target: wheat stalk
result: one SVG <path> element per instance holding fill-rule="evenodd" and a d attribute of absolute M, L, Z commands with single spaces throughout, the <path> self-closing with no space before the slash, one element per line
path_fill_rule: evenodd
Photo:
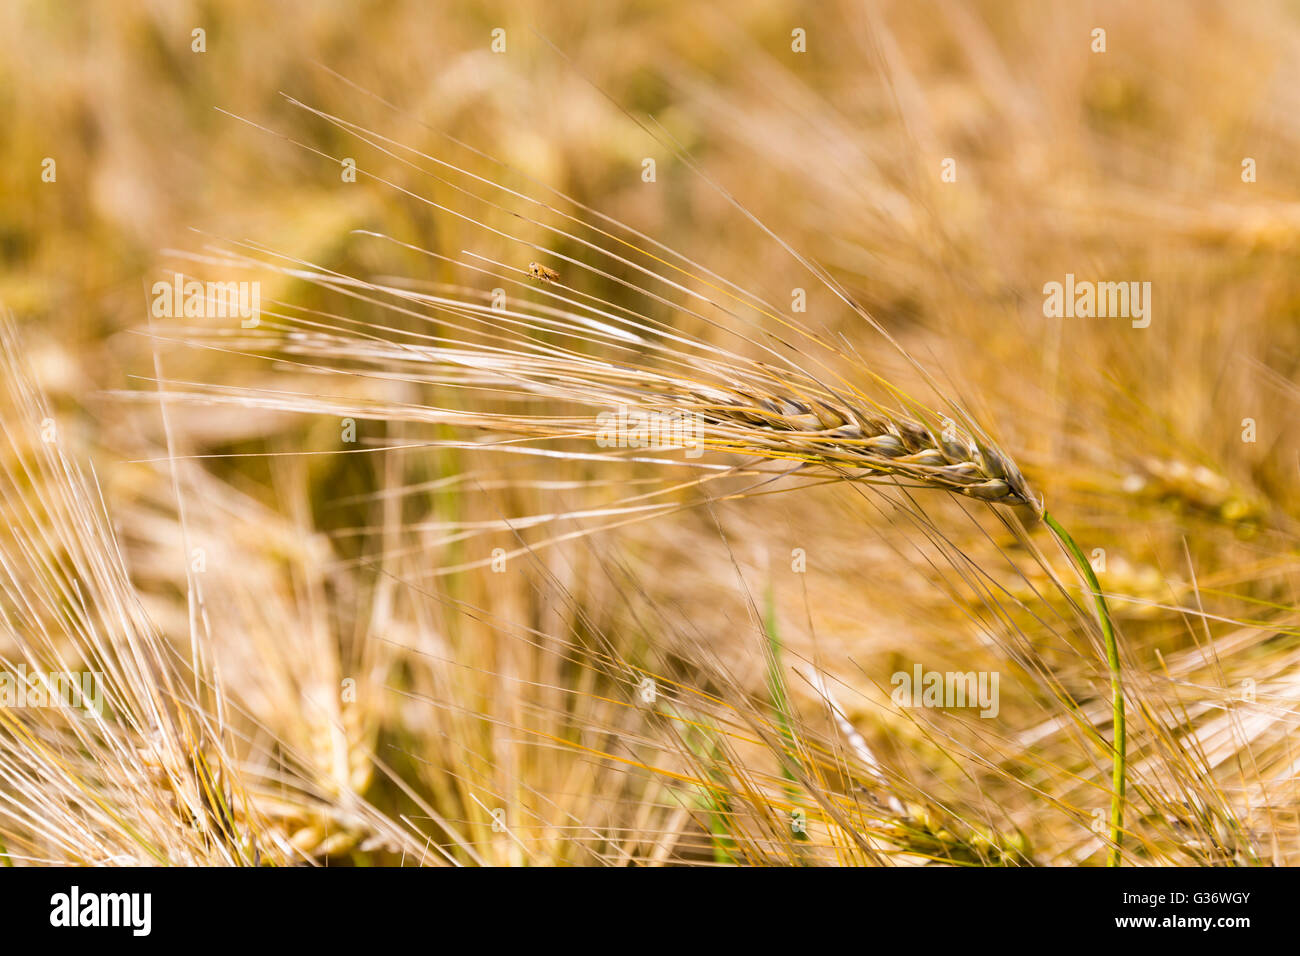
<path fill-rule="evenodd" d="M 218 256 L 190 258 L 230 268 L 268 268 L 410 320 L 435 324 L 434 334 L 401 330 L 275 302 L 258 334 L 186 332 L 182 340 L 232 352 L 272 353 L 312 373 L 358 375 L 440 386 L 470 398 L 454 409 L 298 393 L 204 385 L 166 389 L 172 398 L 380 419 L 444 424 L 531 439 L 591 440 L 599 435 L 590 412 L 630 409 L 671 415 L 691 431 L 676 447 L 699 447 L 792 466 L 849 481 L 948 491 L 991 504 L 1018 505 L 1049 526 L 1091 588 L 1111 676 L 1115 740 L 1112 749 L 1111 864 L 1119 863 L 1125 774 L 1124 714 L 1118 649 L 1106 602 L 1080 548 L 1033 496 L 1019 468 L 959 410 L 961 425 L 914 400 L 855 355 L 784 318 L 762 299 L 607 217 L 600 220 L 638 239 L 632 242 L 602 227 L 291 99 L 299 107 L 376 148 L 380 153 L 445 182 L 443 172 L 461 173 L 535 212 L 544 210 L 596 235 L 596 242 L 518 212 L 515 217 L 592 253 L 589 258 L 644 277 L 628 281 L 587 260 L 554 257 L 691 318 L 719 327 L 704 309 L 735 318 L 738 328 L 723 329 L 777 362 L 761 361 L 692 336 L 677 322 L 657 319 L 565 284 L 559 271 L 532 261 L 525 270 L 471 252 L 469 264 L 374 233 L 368 235 L 501 281 L 516 282 L 550 301 L 502 307 L 479 292 L 454 288 L 444 296 L 364 281 L 238 242 L 258 258 L 224 247 Z M 719 191 L 903 355 L 938 392 L 934 382 L 892 337 L 821 268 L 803 258 L 718 186 Z M 483 219 L 428 199 L 367 169 L 364 173 L 387 187 L 494 235 L 547 253 L 543 246 L 488 225 Z M 586 416 L 510 414 L 495 406 L 540 398 L 588 408 Z M 872 399 L 859 387 L 871 381 L 889 396 L 887 404 Z M 744 330 L 746 311 L 756 314 L 757 339 Z M 461 191 L 469 200 L 502 210 L 496 202 Z M 333 160 L 312 146 L 294 145 Z M 593 347 L 614 358 L 592 356 Z"/>
<path fill-rule="evenodd" d="M 1017 506 L 1046 523 L 1081 572 L 1091 592 L 1110 670 L 1113 725 L 1109 863 L 1120 863 L 1126 766 L 1124 705 L 1117 643 L 1106 601 L 1081 550 L 1059 522 L 1046 513 L 1013 460 L 990 441 L 921 405 L 862 366 L 836 376 L 835 386 L 790 363 L 784 367 L 753 361 L 677 335 L 677 350 L 653 364 L 639 356 L 630 362 L 586 354 L 555 342 L 555 329 L 584 344 L 656 346 L 653 337 L 594 323 L 577 310 L 499 312 L 469 296 L 434 296 L 295 268 L 292 273 L 336 290 L 364 289 L 368 300 L 396 299 L 395 311 L 411 313 L 416 306 L 452 309 L 460 321 L 479 320 L 498 329 L 511 322 L 518 331 L 491 334 L 489 343 L 466 342 L 470 333 L 447 344 L 427 344 L 428 335 L 357 333 L 356 322 L 308 319 L 286 310 L 272 315 L 284 325 L 248 336 L 188 330 L 185 341 L 227 351 L 263 353 L 315 373 L 400 379 L 450 388 L 471 397 L 458 408 L 328 397 L 318 389 L 309 394 L 200 384 L 166 390 L 169 398 L 384 420 L 444 424 L 508 436 L 506 448 L 521 440 L 599 441 L 599 414 L 614 409 L 665 415 L 688 430 L 655 450 L 692 447 L 790 466 L 790 472 L 813 472 L 837 480 L 946 491 L 991 504 Z M 886 387 L 906 410 L 876 402 L 848 380 L 855 372 Z M 560 416 L 532 411 L 538 398 L 588 409 L 586 414 Z M 642 458 L 643 448 L 605 450 L 604 459 Z M 646 517 L 664 513 L 659 504 L 628 507 Z M 527 404 L 522 414 L 498 410 L 502 402 Z M 696 467 L 733 469 L 701 461 Z M 558 450 L 561 458 L 581 453 Z"/>

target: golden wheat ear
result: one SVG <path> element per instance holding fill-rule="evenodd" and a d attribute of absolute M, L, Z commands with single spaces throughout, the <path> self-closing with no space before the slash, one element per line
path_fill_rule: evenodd
<path fill-rule="evenodd" d="M 895 477 L 920 485 L 954 492 L 991 503 L 1020 504 L 1041 511 L 1021 473 L 1006 456 L 951 426 L 938 435 L 930 428 L 901 414 L 871 414 L 861 407 L 820 399 L 811 401 L 771 391 L 764 394 L 697 388 L 689 397 L 699 403 L 692 409 L 687 401 L 682 406 L 723 431 L 720 437 L 725 447 L 803 459 L 812 464 L 859 473 L 858 477 Z"/>

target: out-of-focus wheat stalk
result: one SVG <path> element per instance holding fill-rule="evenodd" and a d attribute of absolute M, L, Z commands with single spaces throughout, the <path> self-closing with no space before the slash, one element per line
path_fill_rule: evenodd
<path fill-rule="evenodd" d="M 0 320 L 1 405 L 6 426 L 0 453 L 0 501 L 6 532 L 0 539 L 0 662 L 11 677 L 21 664 L 29 673 L 91 674 L 103 695 L 100 713 L 88 706 L 0 706 L 0 772 L 9 795 L 0 804 L 0 838 L 7 861 L 58 863 L 275 865 L 313 859 L 325 835 L 304 844 L 308 824 L 328 821 L 336 837 L 351 824 L 401 846 L 406 836 L 365 805 L 355 801 L 336 816 L 287 744 L 249 740 L 247 714 L 231 699 L 207 653 L 191 660 L 157 629 L 131 576 L 94 476 L 86 476 L 70 451 L 68 436 L 27 375 L 22 344 L 7 317 Z M 207 609 L 193 591 L 186 602 L 201 605 L 183 621 L 209 653 L 212 645 Z M 267 766 L 264 748 L 281 750 L 280 768 Z"/>
<path fill-rule="evenodd" d="M 0 452 L 0 498 L 8 531 L 0 551 L 0 618 L 8 670 L 14 655 L 33 671 L 91 672 L 102 676 L 104 715 L 57 708 L 0 709 L 0 760 L 10 797 L 0 807 L 8 854 L 31 860 L 106 862 L 205 862 L 248 863 L 285 858 L 234 768 L 229 737 L 205 702 L 197 698 L 192 677 L 157 633 L 137 599 L 95 488 L 65 451 L 58 424 L 30 384 L 21 363 L 22 349 L 8 321 L 0 322 L 0 351 L 4 368 L 5 446 Z"/>

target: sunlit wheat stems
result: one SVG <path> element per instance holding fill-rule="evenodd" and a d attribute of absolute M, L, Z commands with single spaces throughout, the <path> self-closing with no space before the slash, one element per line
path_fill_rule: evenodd
<path fill-rule="evenodd" d="M 309 371 L 386 379 L 394 377 L 482 396 L 484 404 L 453 408 L 332 400 L 315 395 L 246 392 L 201 386 L 172 398 L 451 425 L 535 440 L 593 440 L 593 416 L 510 414 L 498 409 L 498 402 L 542 399 L 604 411 L 615 408 L 678 416 L 697 424 L 694 447 L 809 469 L 850 481 L 945 490 L 988 502 L 1026 506 L 1036 517 L 1045 515 L 1012 460 L 994 448 L 963 413 L 963 428 L 930 412 L 862 360 L 779 315 L 729 282 L 722 288 L 687 258 L 663 250 L 685 268 L 600 228 L 596 243 L 514 212 L 517 217 L 636 274 L 688 299 L 690 307 L 574 257 L 556 258 L 757 346 L 773 363 L 755 361 L 677 331 L 674 325 L 560 283 L 536 291 L 562 307 L 525 303 L 511 311 L 474 300 L 473 293 L 433 296 L 361 281 L 284 257 L 290 267 L 259 264 L 365 303 L 446 328 L 445 315 L 456 317 L 450 328 L 480 338 L 476 342 L 370 326 L 349 318 L 320 314 L 324 321 L 273 313 L 289 336 L 258 335 L 217 346 L 250 353 L 273 352 Z M 505 207 L 453 184 L 393 149 L 529 202 L 528 197 L 302 104 L 292 101 L 408 167 L 497 212 Z M 1089 569 L 1090 580 L 1106 644 L 1116 715 L 1111 818 L 1112 862 L 1118 862 L 1124 783 L 1124 732 L 1118 658 L 1108 611 Z M 708 182 L 890 343 L 934 386 L 933 379 L 824 271 L 771 232 L 719 185 Z M 366 169 L 364 174 L 407 197 L 483 230 L 489 236 L 549 251 L 473 216 L 419 195 Z M 755 312 L 818 352 L 815 356 L 771 335 L 771 328 L 742 317 L 698 289 L 702 287 Z M 696 304 L 710 305 L 738 324 L 747 324 L 779 343 L 779 351 L 696 311 Z M 467 255 L 496 269 L 458 265 L 519 284 L 510 274 L 527 275 L 507 263 L 466 251 Z M 866 396 L 854 382 L 872 382 L 893 400 L 886 406 Z M 594 344 L 606 348 L 615 359 L 595 358 L 585 350 Z M 693 290 L 657 270 L 656 265 L 697 284 Z M 1074 545 L 1058 523 L 1050 522 L 1057 537 Z M 401 242 L 408 249 L 440 259 L 447 258 Z M 626 257 L 637 253 L 649 260 L 650 268 Z M 621 256 L 600 243 L 616 239 Z M 332 159 L 317 149 L 289 140 L 309 152 Z M 818 372 L 796 365 L 792 352 Z"/>
<path fill-rule="evenodd" d="M 679 361 L 680 370 L 592 357 L 523 335 L 500 337 L 507 345 L 492 347 L 448 340 L 449 345 L 389 341 L 377 334 L 364 336 L 329 323 L 296 319 L 284 329 L 308 327 L 285 338 L 265 334 L 210 347 L 257 354 L 276 353 L 306 369 L 339 375 L 338 361 L 347 362 L 349 374 L 401 375 L 407 378 L 499 398 L 545 398 L 598 410 L 622 407 L 692 418 L 699 426 L 697 441 L 701 448 L 812 469 L 843 480 L 948 490 L 993 503 L 1014 503 L 1042 513 L 1019 472 L 1006 456 L 950 425 L 942 431 L 864 398 L 857 403 L 797 372 L 712 354 Z M 355 398 L 337 402 L 326 397 L 199 386 L 193 392 L 168 394 L 199 401 L 444 424 L 534 439 L 593 440 L 595 415 L 562 417 L 416 405 L 360 405 Z M 1111 861 L 1118 862 L 1124 783 L 1124 730 L 1118 664 L 1108 610 L 1094 585 L 1118 717 L 1112 758 Z M 454 306 L 461 317 L 488 316 L 487 305 L 427 296 L 355 281 L 351 283 L 428 308 Z M 671 505 L 624 505 L 594 513 L 655 516 L 671 509 Z M 563 323 L 536 324 L 530 312 L 516 312 L 522 330 L 564 329 Z M 340 283 L 319 272 L 291 271 L 337 289 Z M 1059 538 L 1066 532 L 1053 520 L 1050 525 Z M 579 316 L 559 312 L 576 325 Z M 600 329 L 585 338 L 605 338 Z M 577 453 L 557 451 L 561 459 Z"/>
<path fill-rule="evenodd" d="M 1112 790 L 1109 823 L 1111 845 L 1108 854 L 1108 866 L 1119 866 L 1122 861 L 1123 810 L 1126 785 L 1126 730 L 1121 668 L 1117 644 L 1109 611 L 1099 582 L 1090 564 L 1076 542 L 1050 514 L 1043 512 L 1043 519 L 1068 551 L 1088 584 L 1093 596 L 1099 623 L 1102 631 L 1111 679 L 1113 724 Z"/>

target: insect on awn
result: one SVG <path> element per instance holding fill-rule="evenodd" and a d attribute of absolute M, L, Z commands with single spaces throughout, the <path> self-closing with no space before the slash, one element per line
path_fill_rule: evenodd
<path fill-rule="evenodd" d="M 539 281 L 544 282 L 553 283 L 559 281 L 559 273 L 537 262 L 530 262 L 528 268 L 530 277 Z"/>

